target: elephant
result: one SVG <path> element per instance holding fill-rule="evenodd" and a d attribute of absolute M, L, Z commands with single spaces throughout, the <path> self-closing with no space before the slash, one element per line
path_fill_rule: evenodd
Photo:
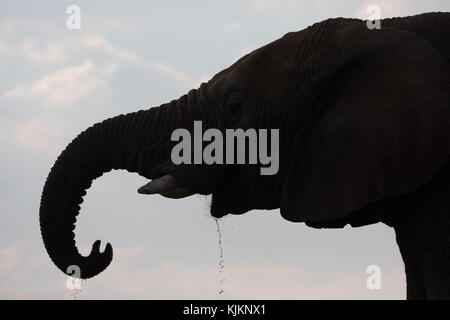
<path fill-rule="evenodd" d="M 44 186 L 40 204 L 40 227 L 44 244 L 50 258 L 61 271 L 68 274 L 68 266 L 78 265 L 83 279 L 94 277 L 103 271 L 112 261 L 113 251 L 110 243 L 100 252 L 100 240 L 95 241 L 89 256 L 82 256 L 75 245 L 74 234 L 76 220 L 84 195 L 94 179 L 113 169 L 122 169 L 137 173 L 150 181 L 137 190 L 143 194 L 160 194 L 169 198 L 182 198 L 193 194 L 212 195 L 210 211 L 213 217 L 219 218 L 229 214 L 242 214 L 254 209 L 278 209 L 283 218 L 292 222 L 302 222 L 313 228 L 342 228 L 347 225 L 358 227 L 380 222 L 394 228 L 398 245 L 405 265 L 407 299 L 450 299 L 450 289 L 450 142 L 450 13 L 435 12 L 399 18 L 381 19 L 380 28 L 368 28 L 368 21 L 350 18 L 334 18 L 316 23 L 302 30 L 288 33 L 276 40 L 249 53 L 196 88 L 170 102 L 144 110 L 119 115 L 95 124 L 79 134 L 61 153 L 51 169 Z M 192 133 L 194 121 L 201 121 L 204 129 L 262 129 L 279 130 L 279 170 L 273 175 L 260 175 L 261 164 L 174 164 L 170 154 L 175 144 L 170 135 L 180 127 Z"/>

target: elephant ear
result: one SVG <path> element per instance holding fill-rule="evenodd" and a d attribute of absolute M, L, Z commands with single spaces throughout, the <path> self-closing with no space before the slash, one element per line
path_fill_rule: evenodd
<path fill-rule="evenodd" d="M 339 27 L 329 38 L 339 50 L 341 57 L 334 67 L 318 68 L 318 78 L 328 79 L 323 84 L 314 106 L 318 110 L 306 132 L 298 133 L 281 195 L 281 215 L 289 221 L 304 222 L 318 225 L 345 217 L 350 213 L 383 198 L 411 191 L 430 180 L 446 160 L 450 150 L 450 68 L 448 63 L 431 44 L 412 33 L 390 28 L 370 30 L 362 23 Z"/>

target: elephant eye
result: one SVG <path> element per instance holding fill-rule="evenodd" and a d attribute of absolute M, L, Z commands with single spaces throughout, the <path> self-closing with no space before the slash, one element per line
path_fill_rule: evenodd
<path fill-rule="evenodd" d="M 227 116 L 227 119 L 230 125 L 236 124 L 239 121 L 242 104 L 242 95 L 237 91 L 231 91 L 226 97 L 224 104 L 225 112 Z"/>

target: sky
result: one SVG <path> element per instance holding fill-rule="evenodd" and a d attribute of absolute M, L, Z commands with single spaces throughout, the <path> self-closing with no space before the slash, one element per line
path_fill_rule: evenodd
<path fill-rule="evenodd" d="M 255 210 L 239 216 L 227 216 L 217 221 L 209 213 L 209 197 L 195 196 L 177 200 L 137 194 L 136 189 L 147 182 L 143 177 L 123 171 L 114 171 L 95 180 L 83 203 L 76 227 L 76 242 L 82 253 L 87 254 L 93 242 L 98 239 L 113 244 L 114 258 L 110 266 L 98 276 L 83 282 L 80 290 L 68 289 L 66 276 L 53 265 L 44 248 L 39 229 L 39 202 L 45 179 L 57 156 L 78 133 L 94 123 L 113 116 L 159 105 L 177 98 L 230 65 L 243 55 L 284 35 L 331 17 L 369 18 L 366 8 L 373 4 L 379 6 L 382 17 L 404 16 L 433 11 L 450 11 L 449 0 L 344 1 L 264 0 L 215 1 L 42 1 L 0 0 L 0 164 L 0 298 L 5 299 L 383 299 L 404 299 L 406 295 L 404 268 L 392 229 L 382 224 L 333 230 L 318 230 L 284 220 L 277 210 L 265 211 Z M 381 277 L 381 288 L 369 290 L 367 286 L 367 266 L 378 265 Z M 78 5 L 81 15 L 80 29 L 67 29 L 67 9 L 70 5 Z M 219 247 L 219 232 L 223 242 Z"/>

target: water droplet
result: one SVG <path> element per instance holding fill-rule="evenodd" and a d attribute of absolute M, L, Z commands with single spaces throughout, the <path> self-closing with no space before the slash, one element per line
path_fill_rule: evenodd
<path fill-rule="evenodd" d="M 84 283 L 87 280 L 83 279 L 81 281 L 81 285 L 80 289 L 72 289 L 72 293 L 71 295 L 74 300 L 77 300 L 78 296 L 79 296 L 83 289 Z"/>
<path fill-rule="evenodd" d="M 224 293 L 224 290 L 222 284 L 227 280 L 223 277 L 224 261 L 223 245 L 222 232 L 221 227 L 220 229 L 219 219 L 215 218 L 218 236 L 219 254 L 219 265 L 218 263 L 219 269 L 219 273 L 222 277 L 219 282 L 219 290 L 218 294 L 220 295 Z"/>

